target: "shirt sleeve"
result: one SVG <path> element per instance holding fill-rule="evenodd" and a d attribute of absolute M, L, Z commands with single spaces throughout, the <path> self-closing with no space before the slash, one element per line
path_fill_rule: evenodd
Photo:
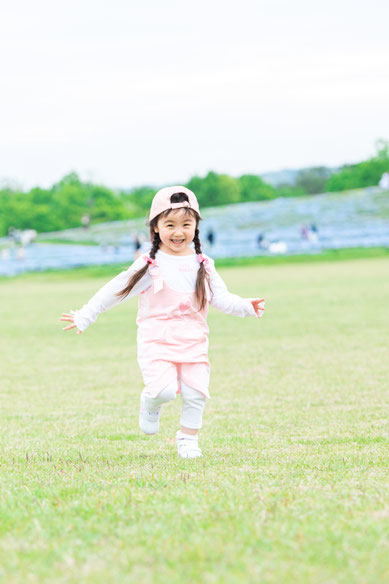
<path fill-rule="evenodd" d="M 246 299 L 229 292 L 225 283 L 215 269 L 212 269 L 211 274 L 211 296 L 210 305 L 224 313 L 240 317 L 257 316 L 256 314 L 250 298 Z"/>
<path fill-rule="evenodd" d="M 106 284 L 90 299 L 88 303 L 74 313 L 74 322 L 80 331 L 85 331 L 91 324 L 95 322 L 98 316 L 109 309 L 122 302 L 141 293 L 151 285 L 152 280 L 148 271 L 134 287 L 128 295 L 124 299 L 120 299 L 116 294 L 122 290 L 127 284 L 130 277 L 139 270 L 143 268 L 145 264 L 144 256 L 140 256 L 128 269 L 120 273 Z"/>

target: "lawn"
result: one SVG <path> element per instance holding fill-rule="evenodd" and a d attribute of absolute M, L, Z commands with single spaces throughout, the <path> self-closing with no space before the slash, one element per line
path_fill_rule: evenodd
<path fill-rule="evenodd" d="M 96 324 L 81 335 L 61 331 L 60 312 L 80 307 L 116 271 L 106 267 L 103 275 L 81 270 L 59 273 L 35 274 L 0 281 L 1 354 L 0 463 L 0 577 L 6 584 L 65 583 L 250 583 L 375 584 L 389 581 L 388 355 L 389 305 L 389 258 L 368 258 L 221 267 L 219 271 L 232 292 L 245 296 L 263 295 L 267 301 L 264 319 L 239 319 L 210 310 L 211 399 L 206 406 L 201 441 L 204 458 L 194 461 L 177 459 L 174 436 L 179 422 L 180 398 L 163 409 L 160 434 L 150 438 L 141 433 L 137 425 L 139 395 L 143 385 L 136 361 L 136 301 L 130 300 L 101 316 Z"/>

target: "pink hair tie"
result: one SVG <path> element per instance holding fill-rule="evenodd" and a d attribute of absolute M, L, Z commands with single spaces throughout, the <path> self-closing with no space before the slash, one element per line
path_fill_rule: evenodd
<path fill-rule="evenodd" d="M 204 264 L 206 267 L 208 263 L 208 259 L 206 258 L 201 254 L 197 254 L 197 259 L 199 263 L 204 263 Z"/>
<path fill-rule="evenodd" d="M 154 258 L 154 260 L 148 256 L 146 256 L 148 255 L 144 256 L 145 261 L 152 266 L 155 265 L 156 261 Z"/>

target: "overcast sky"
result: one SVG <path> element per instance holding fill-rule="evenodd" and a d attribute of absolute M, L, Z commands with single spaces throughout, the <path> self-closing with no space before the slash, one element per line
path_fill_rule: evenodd
<path fill-rule="evenodd" d="M 0 103 L 0 181 L 11 180 L 26 188 L 51 185 L 73 169 L 83 177 L 115 187 L 183 183 L 195 174 L 203 175 L 211 170 L 235 175 L 317 165 L 335 166 L 372 156 L 376 138 L 389 138 L 389 1 L 329 0 L 320 3 L 309 0 L 238 0 L 178 0 L 66 0 L 16 0 L 0 3 Z"/>

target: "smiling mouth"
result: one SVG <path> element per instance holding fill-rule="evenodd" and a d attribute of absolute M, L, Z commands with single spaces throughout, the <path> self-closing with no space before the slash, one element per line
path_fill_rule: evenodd
<path fill-rule="evenodd" d="M 171 240 L 174 244 L 178 245 L 182 244 L 185 240 L 183 239 L 177 240 L 173 239 Z"/>

